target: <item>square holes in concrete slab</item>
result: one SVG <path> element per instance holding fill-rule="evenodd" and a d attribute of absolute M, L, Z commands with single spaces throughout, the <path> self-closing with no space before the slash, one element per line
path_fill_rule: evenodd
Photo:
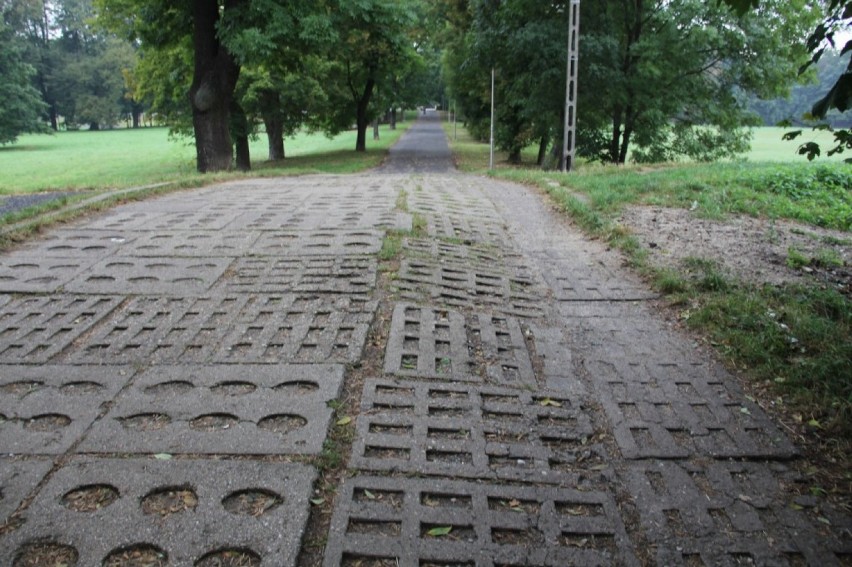
<path fill-rule="evenodd" d="M 512 317 L 476 314 L 466 317 L 459 312 L 399 303 L 394 310 L 385 359 L 385 372 L 404 376 L 474 381 L 487 380 L 500 385 L 533 386 L 537 384 L 523 330 L 519 322 Z"/>
<path fill-rule="evenodd" d="M 83 451 L 140 453 L 315 454 L 320 453 L 332 412 L 326 403 L 337 397 L 343 380 L 343 367 L 334 365 L 220 365 L 216 366 L 155 366 L 145 370 L 115 402 L 105 417 L 94 426 L 81 447 Z"/>
<path fill-rule="evenodd" d="M 362 469 L 481 478 L 499 478 L 542 483 L 565 483 L 572 486 L 596 486 L 607 479 L 610 473 L 604 448 L 590 441 L 595 432 L 589 413 L 580 400 L 570 399 L 559 393 L 544 391 L 533 393 L 511 389 L 428 382 L 399 382 L 368 380 L 362 398 L 362 411 L 357 424 L 357 433 L 350 464 Z"/>
<path fill-rule="evenodd" d="M 54 454 L 63 453 L 79 440 L 100 413 L 102 404 L 111 401 L 130 380 L 135 372 L 132 368 L 125 367 L 37 366 L 0 366 L 0 452 L 15 454 Z"/>
<path fill-rule="evenodd" d="M 777 565 L 839 565 L 852 554 L 852 544 L 847 537 L 852 523 L 846 514 L 824 501 L 818 502 L 809 496 L 796 496 L 794 486 L 810 484 L 809 479 L 797 479 L 798 474 L 778 463 L 742 462 L 719 462 L 701 463 L 662 461 L 630 463 L 625 475 L 626 486 L 637 506 L 646 535 L 658 550 L 658 564 L 687 564 L 691 561 L 706 565 L 741 564 Z"/>
<path fill-rule="evenodd" d="M 587 366 L 598 396 L 613 427 L 615 437 L 624 456 L 631 459 L 652 457 L 683 458 L 698 455 L 717 457 L 764 458 L 790 458 L 797 454 L 796 448 L 756 404 L 745 399 L 736 389 L 731 378 L 725 377 L 722 371 L 707 366 L 672 363 L 656 364 L 624 359 L 613 361 L 587 361 Z"/>
<path fill-rule="evenodd" d="M 115 297 L 55 296 L 14 298 L 0 308 L 0 363 L 44 363 L 68 347 L 78 338 L 91 329 L 101 320 L 111 313 L 120 303 L 120 299 Z"/>
<path fill-rule="evenodd" d="M 315 475 L 314 470 L 302 464 L 189 460 L 157 461 L 150 459 L 132 459 L 120 460 L 81 458 L 67 464 L 52 477 L 25 512 L 27 521 L 21 528 L 5 537 L 0 555 L 0 563 L 7 565 L 46 546 L 62 546 L 78 558 L 76 564 L 82 566 L 107 565 L 123 556 L 150 560 L 150 565 L 219 565 L 223 557 L 243 560 L 242 565 L 290 566 L 295 564 L 308 513 L 310 492 Z"/>
<path fill-rule="evenodd" d="M 362 257 L 354 256 L 338 257 L 323 257 L 287 258 L 263 257 L 240 258 L 235 264 L 232 271 L 217 286 L 230 293 L 274 293 L 297 292 L 363 294 L 372 292 L 376 285 L 377 261 L 376 257 Z"/>
<path fill-rule="evenodd" d="M 602 491 L 580 491 L 551 487 L 524 487 L 428 479 L 394 479 L 370 477 L 348 478 L 342 486 L 334 513 L 324 563 L 325 567 L 352 566 L 360 564 L 397 565 L 404 567 L 422 567 L 428 565 L 457 565 L 484 567 L 503 565 L 534 565 L 545 567 L 572 565 L 638 565 L 612 495 Z"/>

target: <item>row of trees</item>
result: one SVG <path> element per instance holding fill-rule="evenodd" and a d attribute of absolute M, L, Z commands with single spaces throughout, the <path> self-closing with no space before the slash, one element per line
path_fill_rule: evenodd
<path fill-rule="evenodd" d="M 365 151 L 368 124 L 389 109 L 421 104 L 440 94 L 438 53 L 424 40 L 424 3 L 418 0 L 295 0 L 287 2 L 272 0 L 180 0 L 166 4 L 157 0 L 95 0 L 100 22 L 109 30 L 140 45 L 141 59 L 135 78 L 140 94 L 178 125 L 194 132 L 199 172 L 232 168 L 232 146 L 236 146 L 236 168 L 249 169 L 248 139 L 256 122 L 262 121 L 269 139 L 270 159 L 284 158 L 284 137 L 302 127 L 334 134 L 355 125 L 357 129 L 356 151 Z"/>
<path fill-rule="evenodd" d="M 624 163 L 629 155 L 638 161 L 667 161 L 685 157 L 705 161 L 733 155 L 748 148 L 748 127 L 758 120 L 748 107 L 749 96 L 770 99 L 785 95 L 809 55 L 803 42 L 823 15 L 823 5 L 803 0 L 766 0 L 742 15 L 723 3 L 710 0 L 597 0 L 581 3 L 581 17 L 577 149 L 580 155 L 613 163 Z M 489 123 L 489 69 L 496 68 L 498 111 L 496 140 L 512 159 L 519 159 L 521 149 L 534 142 L 540 143 L 539 163 L 547 162 L 546 149 L 553 145 L 553 160 L 560 160 L 564 101 L 566 36 L 568 0 L 438 0 L 438 9 L 449 24 L 442 36 L 446 49 L 445 66 L 448 87 L 475 133 L 483 134 Z"/>
<path fill-rule="evenodd" d="M 144 104 L 177 132 L 195 136 L 199 171 L 250 167 L 248 139 L 262 123 L 269 140 L 269 159 L 284 159 L 284 138 L 303 127 L 332 134 L 357 125 L 357 151 L 365 151 L 367 126 L 385 112 L 393 125 L 396 119 L 394 108 L 423 104 L 441 98 L 440 55 L 430 41 L 427 1 L 419 0 L 183 0 L 0 0 L 3 26 L 0 30 L 0 65 L 6 78 L 14 65 L 17 88 L 25 89 L 27 97 L 16 97 L 28 111 L 10 129 L 15 132 L 0 142 L 12 141 L 17 132 L 40 129 L 39 115 L 56 130 L 60 115 L 68 124 L 85 124 L 94 129 L 115 124 L 120 114 L 133 116 L 135 126 Z"/>

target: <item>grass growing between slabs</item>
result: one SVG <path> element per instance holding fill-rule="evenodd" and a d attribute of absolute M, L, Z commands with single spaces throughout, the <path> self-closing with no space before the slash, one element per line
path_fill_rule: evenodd
<path fill-rule="evenodd" d="M 589 235 L 603 239 L 625 252 L 635 268 L 671 301 L 686 324 L 702 333 L 732 366 L 754 378 L 756 387 L 767 390 L 767 400 L 786 408 L 793 420 L 831 437 L 843 439 L 852 435 L 852 300 L 836 290 L 815 281 L 812 285 L 773 286 L 736 280 L 711 261 L 694 257 L 675 268 L 654 268 L 636 239 L 617 220 L 627 205 L 648 205 L 691 209 L 696 216 L 720 220 L 735 214 L 784 219 L 849 232 L 852 228 L 852 167 L 837 162 L 803 163 L 730 163 L 616 167 L 584 164 L 567 176 L 557 172 L 544 172 L 534 166 L 535 155 L 532 148 L 522 156 L 526 165 L 510 166 L 504 154 L 497 153 L 494 177 L 541 187 Z M 484 172 L 482 164 L 488 164 L 488 146 L 474 141 L 459 127 L 457 140 L 449 136 L 456 161 L 461 170 Z M 791 250 L 787 263 L 820 263 L 843 267 L 841 257 L 807 258 Z M 774 141 L 775 131 L 763 135 Z"/>

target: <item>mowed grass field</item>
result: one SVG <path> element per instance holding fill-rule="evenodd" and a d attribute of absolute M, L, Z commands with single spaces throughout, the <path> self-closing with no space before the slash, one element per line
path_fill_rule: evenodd
<path fill-rule="evenodd" d="M 204 182 L 204 177 L 195 171 L 195 149 L 190 139 L 171 139 L 166 128 L 144 128 L 131 130 L 61 132 L 51 135 L 24 135 L 14 144 L 0 147 L 0 195 L 49 191 L 107 189 L 139 186 L 168 181 Z M 374 141 L 368 131 L 367 153 L 354 153 L 355 131 L 348 131 L 330 139 L 321 133 L 303 134 L 285 140 L 286 159 L 279 162 L 267 162 L 268 148 L 265 134 L 251 141 L 252 165 L 256 175 L 282 175 L 315 172 L 332 173 L 347 173 L 374 167 L 382 161 L 388 147 L 396 141 L 410 123 L 398 122 L 396 131 L 382 125 L 380 140 Z"/>

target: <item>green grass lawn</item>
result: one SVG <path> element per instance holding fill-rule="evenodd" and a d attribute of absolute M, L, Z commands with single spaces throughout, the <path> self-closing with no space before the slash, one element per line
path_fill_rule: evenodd
<path fill-rule="evenodd" d="M 202 176 L 195 171 L 195 150 L 188 139 L 171 140 L 165 127 L 128 130 L 59 132 L 53 135 L 22 135 L 16 144 L 0 147 L 0 194 L 6 194 L 61 190 L 111 189 L 145 185 L 166 181 L 203 182 L 208 179 L 244 175 L 239 173 Z M 355 133 L 350 130 L 330 139 L 322 134 L 301 134 L 285 141 L 286 159 L 282 162 L 264 162 L 268 152 L 265 134 L 250 142 L 253 166 L 257 175 L 283 175 L 308 172 L 347 173 L 375 167 L 384 158 L 387 148 L 395 142 L 410 123 L 400 123 L 394 132 L 384 125 L 381 129 L 381 139 L 375 142 L 368 131 L 368 152 L 354 153 Z"/>

